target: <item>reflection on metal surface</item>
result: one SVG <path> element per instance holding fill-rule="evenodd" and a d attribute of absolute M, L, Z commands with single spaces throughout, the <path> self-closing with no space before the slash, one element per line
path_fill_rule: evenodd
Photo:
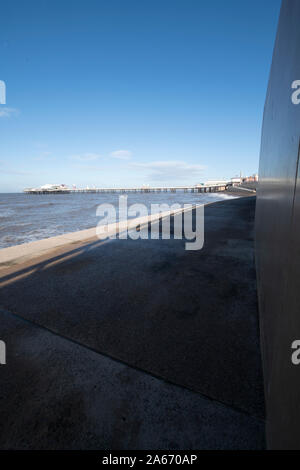
<path fill-rule="evenodd" d="M 300 0 L 284 0 L 282 5 L 265 107 L 262 136 L 259 177 L 260 183 L 257 198 L 256 223 L 256 244 L 259 300 L 267 417 L 267 439 L 269 448 L 291 449 L 300 448 L 300 435 L 298 431 L 298 425 L 300 421 L 300 369 L 292 365 L 291 358 L 291 344 L 295 338 L 300 338 L 300 201 L 299 170 L 300 108 L 291 98 L 293 91 L 292 84 L 300 78 Z"/>

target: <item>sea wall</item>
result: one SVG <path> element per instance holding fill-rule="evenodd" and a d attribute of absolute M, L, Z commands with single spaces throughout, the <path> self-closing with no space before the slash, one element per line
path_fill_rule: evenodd
<path fill-rule="evenodd" d="M 156 224 L 162 220 L 178 216 L 181 222 L 183 213 L 191 212 L 197 205 L 198 211 L 200 207 L 208 206 L 221 201 L 215 201 L 210 203 L 191 205 L 177 209 L 164 211 L 142 217 L 130 218 L 113 223 L 101 225 L 101 224 L 91 228 L 74 232 L 70 232 L 60 235 L 31 242 L 0 249 L 0 269 L 7 266 L 19 264 L 48 253 L 57 248 L 67 246 L 81 242 L 86 243 L 94 239 L 103 240 L 110 238 L 122 233 L 138 229 L 139 230 L 151 224 Z"/>
<path fill-rule="evenodd" d="M 76 243 L 63 245 L 24 262 L 18 260 L 0 268 L 0 338 L 6 343 L 6 365 L 0 365 L 1 389 L 0 412 L 0 449 L 163 449 L 176 452 L 181 449 L 264 449 L 264 401 L 259 340 L 256 277 L 254 259 L 254 230 L 255 196 L 226 200 L 205 206 L 205 243 L 203 249 L 191 252 L 185 249 L 186 239 L 151 239 L 81 240 L 82 233 L 77 233 Z M 174 219 L 170 218 L 172 233 L 174 229 Z M 163 233 L 157 225 L 157 232 Z"/>

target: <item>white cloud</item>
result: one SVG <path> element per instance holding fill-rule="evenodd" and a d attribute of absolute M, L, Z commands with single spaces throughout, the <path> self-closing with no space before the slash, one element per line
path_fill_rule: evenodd
<path fill-rule="evenodd" d="M 90 171 L 102 171 L 106 169 L 106 167 L 104 166 L 97 166 L 86 164 L 78 164 L 75 166 L 81 170 Z"/>
<path fill-rule="evenodd" d="M 3 174 L 10 175 L 14 175 L 29 176 L 33 174 L 32 172 L 26 171 L 17 170 L 11 169 L 4 169 L 6 170 L 1 169 L 0 171 L 0 175 Z"/>
<path fill-rule="evenodd" d="M 1 160 L 0 163 L 0 177 L 1 175 L 1 174 L 10 175 L 22 175 L 20 176 L 32 175 L 32 172 L 30 171 L 24 171 L 20 169 L 16 170 L 7 166 L 6 162 Z"/>
<path fill-rule="evenodd" d="M 132 154 L 132 152 L 127 150 L 118 150 L 110 153 L 110 155 L 114 158 L 122 159 L 123 160 L 127 160 L 131 158 Z"/>
<path fill-rule="evenodd" d="M 166 181 L 185 180 L 196 179 L 202 175 L 205 168 L 205 166 L 197 164 L 190 164 L 184 161 L 153 161 L 155 162 L 143 163 L 134 163 L 133 166 L 138 169 L 145 170 L 147 171 L 147 179 L 154 181 Z"/>
<path fill-rule="evenodd" d="M 45 160 L 49 159 L 50 156 L 52 158 L 53 155 L 52 152 L 48 151 L 42 151 L 40 155 L 34 158 L 34 160 L 41 161 L 41 160 Z"/>
<path fill-rule="evenodd" d="M 84 162 L 97 160 L 97 159 L 101 158 L 101 155 L 94 153 L 84 153 L 86 154 L 74 155 L 70 157 L 73 160 Z"/>
<path fill-rule="evenodd" d="M 3 107 L 5 108 L 0 108 L 0 118 L 3 117 L 9 117 L 20 114 L 19 113 L 19 110 L 15 108 L 11 108 Z"/>

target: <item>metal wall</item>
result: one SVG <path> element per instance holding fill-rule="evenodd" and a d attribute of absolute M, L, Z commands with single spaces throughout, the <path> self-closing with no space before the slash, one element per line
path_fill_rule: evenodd
<path fill-rule="evenodd" d="M 258 286 L 260 313 L 267 419 L 267 437 L 268 447 L 272 449 L 300 449 L 300 366 L 293 365 L 291 360 L 293 340 L 300 339 L 300 191 L 299 150 L 300 128 L 300 105 L 292 104 L 292 83 L 296 80 L 300 80 L 300 0 L 283 0 L 273 58 L 265 107 L 262 135 L 259 176 L 260 180 L 257 198 L 256 221 L 256 239 Z"/>

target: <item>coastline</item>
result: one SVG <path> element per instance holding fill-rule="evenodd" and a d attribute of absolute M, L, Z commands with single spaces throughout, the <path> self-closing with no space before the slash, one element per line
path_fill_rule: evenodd
<path fill-rule="evenodd" d="M 182 449 L 187 448 L 264 449 L 264 408 L 259 337 L 253 236 L 255 197 L 243 197 L 207 204 L 205 225 L 205 244 L 202 250 L 191 252 L 184 250 L 185 240 L 87 240 L 68 243 L 16 265 L 9 265 L 1 269 L 0 297 L 1 335 L 7 346 L 7 365 L 1 368 L 2 402 L 0 409 L 0 448 L 71 449 L 108 449 Z"/>
<path fill-rule="evenodd" d="M 180 209 L 174 212 L 168 211 L 166 212 L 128 220 L 107 225 L 107 234 L 101 236 L 96 234 L 96 227 L 72 232 L 31 242 L 24 243 L 0 249 L 0 270 L 9 266 L 20 264 L 34 258 L 45 255 L 58 248 L 68 248 L 72 249 L 74 245 L 85 244 L 95 240 L 105 240 L 114 233 L 119 234 L 123 232 L 134 228 L 139 225 L 143 225 L 160 220 L 165 217 L 171 216 L 178 212 L 183 212 L 184 209 Z M 229 194 L 225 190 L 223 193 L 236 198 L 253 196 L 252 192 L 235 191 Z M 224 200 L 203 203 L 204 207 L 214 204 L 224 202 Z"/>
<path fill-rule="evenodd" d="M 175 194 L 171 193 L 119 194 L 102 194 L 92 193 L 74 195 L 70 194 L 60 194 L 27 196 L 21 193 L 11 194 L 0 193 L 0 250 L 22 244 L 88 229 L 95 227 L 100 221 L 97 210 L 102 205 L 114 206 L 116 213 L 116 217 L 112 216 L 113 212 L 107 214 L 108 218 L 105 223 L 110 224 L 119 219 L 120 197 L 126 196 L 128 206 L 135 204 L 142 204 L 148 210 L 136 215 L 137 216 L 150 214 L 152 205 L 167 205 L 165 211 L 175 203 L 182 207 L 186 204 L 199 204 L 226 199 L 233 195 L 218 193 L 196 194 L 180 192 Z M 158 211 L 154 209 L 154 213 Z"/>

